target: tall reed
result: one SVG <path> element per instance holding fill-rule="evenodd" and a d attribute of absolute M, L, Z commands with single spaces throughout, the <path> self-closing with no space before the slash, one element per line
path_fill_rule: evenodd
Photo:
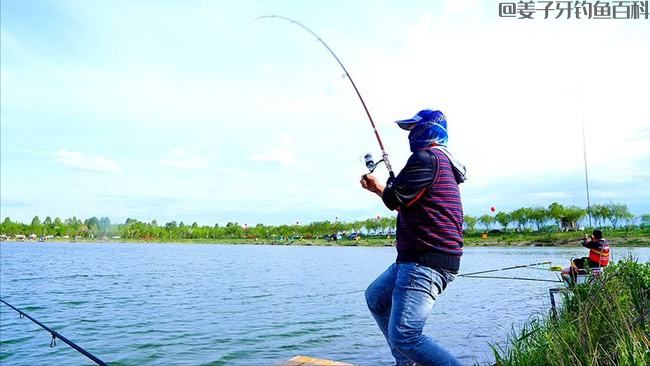
<path fill-rule="evenodd" d="M 517 331 L 513 331 L 505 346 L 492 345 L 497 365 L 502 366 L 615 366 L 637 366 L 650 365 L 650 263 L 639 263 L 630 257 L 606 268 L 602 276 L 587 283 L 570 288 L 563 298 L 562 304 L 557 316 L 541 316 L 534 318 Z"/>

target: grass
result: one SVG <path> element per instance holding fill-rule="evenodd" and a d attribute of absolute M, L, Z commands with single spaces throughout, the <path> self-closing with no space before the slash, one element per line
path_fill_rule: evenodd
<path fill-rule="evenodd" d="M 650 282 L 650 263 L 637 263 L 630 258 L 607 267 L 601 279 L 573 287 L 564 297 L 562 306 L 556 317 L 546 316 L 533 319 L 519 330 L 512 333 L 505 347 L 492 345 L 498 366 L 550 365 L 557 366 L 633 366 L 650 365 Z"/>
<path fill-rule="evenodd" d="M 488 234 L 487 238 L 483 238 L 481 233 L 469 233 L 464 235 L 465 244 L 469 246 L 528 246 L 532 245 L 539 246 L 579 246 L 585 232 L 580 231 L 570 232 L 514 232 L 510 231 L 505 233 Z M 650 229 L 646 228 L 645 229 L 627 230 L 604 230 L 605 236 L 613 245 L 622 246 L 650 246 Z"/>

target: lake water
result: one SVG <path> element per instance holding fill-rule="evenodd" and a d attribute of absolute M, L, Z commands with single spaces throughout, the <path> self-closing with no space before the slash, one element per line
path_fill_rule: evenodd
<path fill-rule="evenodd" d="M 121 365 L 275 365 L 296 355 L 307 355 L 367 365 L 391 365 L 390 353 L 380 332 L 366 308 L 363 292 L 366 286 L 394 260 L 395 248 L 279 246 L 162 244 L 5 243 L 0 244 L 0 291 L 2 298 L 60 333 L 110 364 Z M 489 343 L 503 342 L 511 327 L 524 323 L 531 315 L 548 312 L 549 306 L 548 289 L 557 284 L 543 282 L 458 278 L 448 288 L 436 305 L 425 331 L 460 359 L 463 364 L 486 363 L 492 359 Z M 5 365 L 85 365 L 93 363 L 60 341 L 55 349 L 49 349 L 49 334 L 27 319 L 21 319 L 7 306 L 0 304 L 0 364 Z M 565 265 L 570 257 L 586 256 L 587 250 L 579 248 L 473 248 L 467 248 L 462 262 L 461 273 L 545 261 Z M 650 261 L 650 248 L 614 248 L 614 256 L 618 258 L 631 254 L 642 261 Z M 556 280 L 555 272 L 521 269 L 498 274 Z"/>

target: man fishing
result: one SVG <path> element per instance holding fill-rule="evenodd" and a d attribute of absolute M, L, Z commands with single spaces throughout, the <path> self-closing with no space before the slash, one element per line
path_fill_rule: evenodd
<path fill-rule="evenodd" d="M 601 230 L 594 230 L 591 236 L 586 235 L 582 242 L 582 245 L 590 250 L 588 257 L 585 257 L 572 260 L 572 267 L 576 269 L 581 269 L 605 267 L 609 264 L 610 248 L 609 242 L 603 238 L 603 234 Z"/>
<path fill-rule="evenodd" d="M 436 300 L 457 275 L 463 250 L 463 212 L 458 185 L 465 180 L 465 167 L 453 159 L 446 148 L 448 140 L 446 119 L 442 112 L 427 109 L 419 112 L 412 118 L 395 122 L 403 129 L 410 131 L 408 137 L 412 154 L 402 171 L 393 179 L 389 179 L 385 187 L 372 175 L 364 175 L 361 180 L 362 187 L 380 196 L 389 209 L 398 211 L 397 222 L 397 260 L 368 287 L 365 294 L 369 309 L 386 338 L 397 365 L 459 365 L 458 361 L 431 338 L 422 334 L 423 328 Z"/>

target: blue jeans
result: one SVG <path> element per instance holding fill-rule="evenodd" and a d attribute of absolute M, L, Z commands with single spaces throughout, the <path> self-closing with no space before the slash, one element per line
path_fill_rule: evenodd
<path fill-rule="evenodd" d="M 419 366 L 455 366 L 460 364 L 452 355 L 438 345 L 429 337 L 422 334 L 423 328 L 437 298 L 451 281 L 455 278 L 454 274 L 448 273 L 442 274 L 428 267 L 419 265 L 415 263 L 394 263 L 369 286 L 365 293 L 367 303 L 370 311 L 378 324 L 388 343 L 397 365 L 412 365 L 414 361 Z"/>

